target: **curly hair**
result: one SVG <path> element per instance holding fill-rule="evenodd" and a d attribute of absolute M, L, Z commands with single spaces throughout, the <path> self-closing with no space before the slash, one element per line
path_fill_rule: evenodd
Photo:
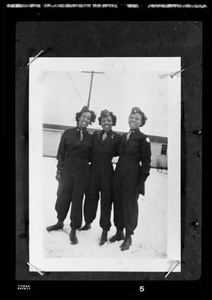
<path fill-rule="evenodd" d="M 115 126 L 117 121 L 117 117 L 111 112 L 110 111 L 109 116 L 111 116 L 113 124 L 113 126 Z M 98 119 L 99 123 L 100 126 L 101 124 L 101 119 L 103 118 L 99 117 Z"/>
<path fill-rule="evenodd" d="M 92 113 L 91 114 L 91 117 L 90 124 L 91 126 L 94 121 L 95 123 L 96 118 L 96 113 L 95 115 L 94 111 L 90 110 L 86 112 Z M 79 120 L 79 119 L 83 113 L 82 110 L 81 112 L 77 112 L 75 116 L 75 119 L 78 124 Z"/>

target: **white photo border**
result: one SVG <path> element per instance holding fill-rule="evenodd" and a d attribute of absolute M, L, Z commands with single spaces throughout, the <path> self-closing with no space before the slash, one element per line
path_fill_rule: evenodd
<path fill-rule="evenodd" d="M 143 258 L 139 259 L 119 258 L 118 263 L 116 258 L 112 259 L 107 257 L 101 258 L 47 258 L 44 256 L 43 243 L 43 234 L 42 187 L 43 183 L 42 172 L 42 158 L 43 154 L 42 129 L 43 117 L 41 97 L 39 90 L 35 90 L 34 83 L 35 78 L 40 71 L 67 71 L 67 62 L 74 59 L 80 62 L 88 58 L 67 58 L 69 57 L 58 58 L 47 58 L 41 57 L 33 61 L 29 67 L 29 263 L 32 265 L 45 272 L 53 271 L 76 272 L 82 271 L 125 272 L 168 272 L 177 262 L 181 260 L 181 185 L 180 181 L 181 173 L 181 73 L 176 74 L 173 78 L 171 75 L 181 69 L 181 57 L 149 57 L 135 58 L 143 60 L 143 70 L 152 71 L 158 71 L 163 76 L 168 76 L 168 183 L 167 206 L 167 258 Z M 180 272 L 181 268 L 180 264 L 175 268 L 174 272 Z M 30 267 L 29 270 L 35 272 L 34 268 Z M 130 59 L 123 57 L 119 58 L 114 59 Z M 103 59 L 101 58 L 89 58 L 90 59 Z M 120 265 L 120 260 L 124 261 Z"/>

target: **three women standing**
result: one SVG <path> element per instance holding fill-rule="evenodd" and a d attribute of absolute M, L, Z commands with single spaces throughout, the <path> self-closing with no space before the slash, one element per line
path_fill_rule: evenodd
<path fill-rule="evenodd" d="M 71 203 L 72 201 L 71 214 L 71 224 L 70 240 L 72 244 L 77 244 L 76 229 L 87 230 L 91 228 L 91 224 L 95 218 L 99 199 L 101 196 L 100 227 L 103 229 L 99 245 L 105 244 L 108 239 L 107 235 L 111 225 L 110 219 L 111 215 L 112 201 L 114 204 L 114 221 L 117 231 L 115 235 L 110 239 L 110 242 L 124 240 L 120 247 L 122 251 L 129 249 L 132 243 L 132 236 L 137 226 L 138 218 L 138 200 L 139 194 L 144 195 L 145 191 L 144 186 L 150 170 L 151 155 L 150 140 L 139 128 L 145 124 L 147 118 L 143 112 L 138 107 L 134 107 L 131 111 L 128 121 L 130 130 L 127 134 L 120 135 L 111 130 L 116 123 L 116 116 L 107 110 L 103 110 L 99 118 L 99 123 L 103 130 L 94 132 L 92 136 L 86 131 L 86 127 L 94 121 L 96 117 L 93 111 L 90 111 L 87 107 L 83 107 L 80 113 L 76 113 L 77 127 L 75 128 L 66 130 L 63 135 L 59 147 L 57 157 L 58 161 L 56 178 L 59 182 L 58 196 L 55 207 L 57 214 L 58 222 L 54 225 L 47 227 L 48 231 L 63 229 L 63 222 L 67 215 Z M 85 225 L 81 228 L 82 218 L 82 204 L 84 193 L 86 194 L 84 208 Z M 114 173 L 112 164 L 112 160 L 114 156 L 120 156 Z M 91 162 L 90 171 L 89 170 L 89 158 Z"/>

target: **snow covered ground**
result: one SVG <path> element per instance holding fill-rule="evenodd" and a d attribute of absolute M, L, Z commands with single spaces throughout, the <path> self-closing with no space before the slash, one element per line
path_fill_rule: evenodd
<path fill-rule="evenodd" d="M 57 183 L 55 177 L 57 160 L 54 158 L 43 157 L 43 198 L 44 238 L 44 255 L 48 258 L 71 258 L 78 257 L 98 258 L 105 257 L 142 258 L 167 258 L 167 170 L 159 171 L 155 169 L 151 169 L 151 173 L 146 182 L 146 196 L 139 196 L 139 218 L 138 225 L 132 237 L 132 245 L 128 251 L 120 251 L 119 245 L 123 242 L 108 243 L 100 247 L 99 242 L 102 230 L 99 225 L 99 210 L 90 230 L 86 231 L 78 231 L 77 235 L 79 243 L 76 245 L 71 245 L 69 239 L 70 226 L 69 213 L 65 221 L 63 230 L 47 232 L 46 227 L 57 222 L 56 215 L 54 208 L 56 199 Z M 115 234 L 116 230 L 113 224 L 113 210 L 111 217 L 112 226 L 108 235 L 110 237 Z"/>

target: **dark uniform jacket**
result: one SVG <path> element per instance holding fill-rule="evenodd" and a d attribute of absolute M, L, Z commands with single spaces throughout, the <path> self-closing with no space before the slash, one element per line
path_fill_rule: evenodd
<path fill-rule="evenodd" d="M 103 142 L 102 137 L 104 133 L 103 129 L 102 131 L 96 131 L 93 133 L 92 146 L 90 158 L 91 162 L 101 162 L 106 163 L 111 162 L 113 157 L 118 155 L 117 150 L 118 150 L 118 146 L 120 139 L 121 136 L 115 132 L 112 131 L 108 132 L 106 139 Z"/>
<path fill-rule="evenodd" d="M 127 133 L 122 135 L 121 141 L 119 145 L 118 153 L 119 155 L 119 159 L 117 167 L 120 165 L 124 165 L 126 170 L 126 168 L 131 169 L 135 166 L 135 168 L 138 164 L 140 165 L 140 169 L 138 181 L 138 189 L 140 190 L 139 194 L 140 193 L 144 195 L 144 183 L 146 179 L 149 175 L 151 159 L 151 154 L 150 141 L 148 137 L 138 129 L 134 129 L 136 130 L 132 130 L 130 137 L 127 141 L 126 138 Z"/>
<path fill-rule="evenodd" d="M 80 141 L 80 129 L 77 127 L 65 130 L 61 138 L 57 154 L 58 164 L 57 166 L 58 170 L 62 169 L 64 165 L 65 161 L 72 157 L 74 158 L 74 156 L 79 157 L 79 158 L 84 160 L 88 160 L 89 154 L 90 149 L 92 144 L 92 135 L 85 129 L 82 130 L 83 134 L 83 139 L 84 140 Z"/>

